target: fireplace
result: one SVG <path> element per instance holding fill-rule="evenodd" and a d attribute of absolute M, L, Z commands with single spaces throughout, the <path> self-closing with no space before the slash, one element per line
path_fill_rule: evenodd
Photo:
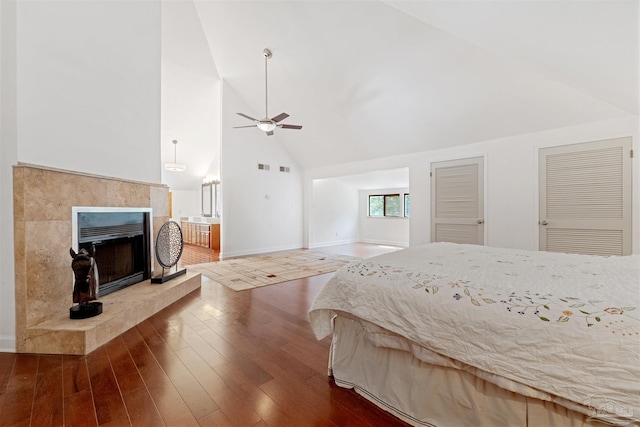
<path fill-rule="evenodd" d="M 98 296 L 101 297 L 146 280 L 151 277 L 152 244 L 151 225 L 152 215 L 151 208 L 118 208 L 96 207 L 72 207 L 72 247 L 76 252 L 83 248 L 89 250 L 92 245 L 96 247 L 95 259 L 98 268 L 99 280 Z"/>

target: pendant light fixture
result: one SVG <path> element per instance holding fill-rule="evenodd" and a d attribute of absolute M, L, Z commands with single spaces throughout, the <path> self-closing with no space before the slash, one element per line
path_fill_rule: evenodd
<path fill-rule="evenodd" d="M 178 141 L 173 139 L 172 143 L 174 144 L 174 163 L 165 163 L 165 169 L 167 170 L 180 172 L 186 170 L 186 166 L 185 164 L 177 163 L 176 157 L 177 145 Z"/>

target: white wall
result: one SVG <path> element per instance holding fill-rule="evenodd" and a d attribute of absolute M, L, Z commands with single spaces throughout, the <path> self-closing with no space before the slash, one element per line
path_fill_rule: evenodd
<path fill-rule="evenodd" d="M 355 242 L 359 241 L 359 221 L 360 209 L 358 199 L 358 190 L 352 186 L 347 185 L 336 179 L 331 178 L 313 180 L 313 206 L 311 215 L 313 219 L 313 247 L 317 247 Z"/>
<path fill-rule="evenodd" d="M 253 128 L 233 129 L 238 123 L 247 124 L 235 112 L 252 112 L 224 80 L 222 86 L 221 188 L 222 194 L 221 235 L 221 257 L 227 257 L 291 249 L 302 247 L 302 172 L 292 158 L 278 142 L 277 135 L 280 130 L 276 129 L 274 136 L 266 136 L 263 132 Z M 270 171 L 258 170 L 258 163 L 270 165 Z M 290 173 L 279 172 L 279 166 L 290 166 Z"/>
<path fill-rule="evenodd" d="M 197 190 L 171 190 L 172 198 L 172 219 L 179 223 L 180 217 L 195 216 L 200 216 L 202 211 L 201 206 L 201 189 Z"/>
<path fill-rule="evenodd" d="M 626 118 L 615 119 L 471 144 L 444 150 L 431 151 L 370 161 L 338 165 L 305 171 L 305 206 L 310 210 L 310 202 L 313 198 L 313 188 L 309 183 L 316 179 L 398 167 L 409 167 L 411 188 L 410 245 L 416 245 L 430 242 L 430 184 L 429 171 L 431 162 L 481 156 L 486 159 L 485 212 L 486 243 L 490 246 L 538 250 L 538 152 L 540 148 L 628 136 L 632 136 L 635 155 L 633 159 L 633 253 L 640 253 L 640 155 L 640 119 L 630 115 Z M 305 214 L 305 244 L 314 245 L 310 222 Z"/>
<path fill-rule="evenodd" d="M 359 230 L 360 242 L 398 246 L 409 246 L 410 228 L 409 218 L 403 217 L 372 217 L 368 216 L 368 209 L 369 195 L 400 194 L 401 202 L 401 206 L 403 207 L 405 193 L 409 193 L 409 188 L 385 188 L 387 189 L 365 190 L 359 191 L 359 204 L 360 208 L 359 223 Z"/>
<path fill-rule="evenodd" d="M 76 1 L 2 1 L 0 5 L 1 54 L 0 74 L 1 89 L 0 212 L 0 350 L 14 351 L 15 345 L 15 304 L 12 196 L 12 165 L 20 162 L 158 184 L 161 177 L 160 150 L 160 5 L 156 2 Z"/>
<path fill-rule="evenodd" d="M 12 166 L 17 162 L 16 103 L 16 57 L 16 38 L 15 1 L 0 1 L 0 351 L 15 351 L 15 314 L 14 255 Z"/>
<path fill-rule="evenodd" d="M 154 183 L 162 182 L 159 147 L 160 137 L 160 6 L 157 2 L 112 1 L 18 1 L 17 51 L 18 135 L 18 160 L 27 163 Z"/>

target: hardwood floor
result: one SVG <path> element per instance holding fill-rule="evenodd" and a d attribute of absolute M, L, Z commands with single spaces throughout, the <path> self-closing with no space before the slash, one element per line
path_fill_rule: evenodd
<path fill-rule="evenodd" d="M 44 355 L 0 353 L 0 426 L 122 426 L 271 426 L 406 426 L 406 424 L 379 409 L 352 391 L 339 388 L 326 376 L 330 339 L 317 341 L 310 329 L 307 312 L 315 296 L 333 273 L 238 292 L 232 291 L 203 277 L 202 288 L 190 294 L 86 356 Z M 395 249 L 374 245 L 354 244 L 321 249 L 327 251 L 363 257 L 368 257 Z"/>
<path fill-rule="evenodd" d="M 219 251 L 217 252 L 211 249 L 193 245 L 189 244 L 184 244 L 182 255 L 178 263 L 178 266 L 181 267 L 189 265 L 203 263 L 214 262 L 219 260 Z"/>

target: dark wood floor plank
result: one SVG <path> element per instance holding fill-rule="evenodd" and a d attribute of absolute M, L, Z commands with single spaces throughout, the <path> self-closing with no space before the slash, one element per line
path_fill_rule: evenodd
<path fill-rule="evenodd" d="M 218 406 L 207 394 L 198 382 L 188 371 L 177 357 L 169 350 L 164 349 L 152 348 L 154 354 L 169 377 L 175 388 L 195 418 L 200 419 L 218 410 Z"/>
<path fill-rule="evenodd" d="M 106 351 L 121 393 L 125 394 L 134 392 L 140 389 L 145 389 L 146 387 L 131 357 L 127 347 L 121 337 L 117 337 L 109 342 L 104 347 Z"/>
<path fill-rule="evenodd" d="M 181 339 L 188 345 L 180 349 L 191 348 L 195 350 L 209 366 L 215 366 L 221 363 L 225 363 L 226 359 L 215 349 L 207 339 L 202 335 L 203 331 L 197 332 L 189 327 L 188 325 L 183 325 L 180 329 L 180 331 L 174 331 L 180 334 Z M 179 350 L 171 346 L 175 351 Z"/>
<path fill-rule="evenodd" d="M 295 359 L 300 363 L 307 367 L 313 374 L 326 374 L 328 365 L 328 352 L 318 351 L 315 342 L 311 342 L 307 339 L 302 338 L 283 327 L 277 329 L 280 336 L 287 337 L 288 342 L 279 347 L 280 351 Z"/>
<path fill-rule="evenodd" d="M 147 345 L 150 348 L 156 345 L 166 346 L 166 343 L 162 337 L 149 321 L 145 320 L 137 325 L 136 328 L 140 335 Z"/>
<path fill-rule="evenodd" d="M 213 369 L 224 382 L 226 386 L 242 400 L 253 401 L 264 395 L 263 391 L 249 379 L 241 369 L 241 367 L 237 366 L 232 362 L 218 365 L 213 368 Z"/>
<path fill-rule="evenodd" d="M 16 354 L 10 353 L 0 352 L 0 409 L 2 408 L 7 387 L 16 357 Z"/>
<path fill-rule="evenodd" d="M 180 318 L 191 327 L 196 330 L 199 330 L 207 328 L 206 327 L 203 322 L 191 313 L 191 311 L 182 311 L 179 315 Z"/>
<path fill-rule="evenodd" d="M 214 368 L 216 372 L 223 380 L 228 389 L 236 394 L 240 399 L 233 399 L 229 402 L 219 403 L 222 408 L 228 405 L 236 405 L 241 408 L 245 402 L 264 420 L 270 425 L 284 427 L 297 425 L 293 419 L 274 401 L 268 395 L 245 376 L 243 372 L 235 367 L 232 362 L 218 365 Z M 224 395 L 225 400 L 234 395 L 228 393 Z"/>
<path fill-rule="evenodd" d="M 139 373 L 131 356 L 123 340 L 119 337 L 109 342 L 105 346 L 131 422 L 133 426 L 163 426 L 164 422 L 150 395 L 142 378 Z"/>
<path fill-rule="evenodd" d="M 330 401 L 332 410 L 331 419 L 336 420 L 340 418 L 351 420 L 358 419 L 358 425 L 380 427 L 392 427 L 406 424 L 383 410 L 370 403 L 363 397 L 359 395 L 352 390 L 345 389 L 338 386 L 329 378 L 325 376 L 316 375 L 306 381 L 306 384 L 319 395 L 323 395 L 326 400 Z"/>
<path fill-rule="evenodd" d="M 209 342 L 227 361 L 233 361 L 234 365 L 243 371 L 247 378 L 251 379 L 254 384 L 258 385 L 270 381 L 273 377 L 253 360 L 251 355 L 261 351 L 260 347 L 252 346 L 251 351 L 244 351 L 248 348 L 246 345 L 246 338 L 241 336 L 235 331 L 219 327 L 212 321 L 208 321 L 209 328 L 199 332 L 203 338 Z"/>
<path fill-rule="evenodd" d="M 149 349 L 136 328 L 132 328 L 120 336 L 125 344 L 134 361 L 135 364 L 148 389 L 159 387 L 165 387 L 170 384 L 170 380 L 157 361 Z"/>
<path fill-rule="evenodd" d="M 64 355 L 62 364 L 63 368 L 63 393 L 65 397 L 81 391 L 90 390 L 90 379 L 89 379 L 85 356 L 78 356 Z"/>
<path fill-rule="evenodd" d="M 310 418 L 326 426 L 341 425 L 340 423 L 335 423 L 333 419 L 328 418 L 327 415 L 331 412 L 330 402 L 318 398 L 310 390 L 304 379 L 298 377 L 294 371 L 281 367 L 279 362 L 272 357 L 259 355 L 261 365 L 273 375 L 273 380 L 259 386 L 268 396 L 272 399 L 299 425 L 304 425 Z"/>
<path fill-rule="evenodd" d="M 83 390 L 65 397 L 64 400 L 64 415 L 65 425 L 76 427 L 93 427 L 98 426 L 97 417 L 95 411 L 92 394 L 90 390 Z"/>
<path fill-rule="evenodd" d="M 130 425 L 127 411 L 105 348 L 101 347 L 87 356 L 87 364 L 96 411 L 97 419 L 99 425 Z"/>
<path fill-rule="evenodd" d="M 235 427 L 222 411 L 223 410 L 219 410 L 200 420 L 199 419 L 200 426 L 205 427 Z"/>
<path fill-rule="evenodd" d="M 329 419 L 328 415 L 324 408 L 317 406 L 316 399 L 309 397 L 308 390 L 299 383 L 288 383 L 283 379 L 277 378 L 259 387 L 280 407 L 291 417 L 294 425 L 304 425 L 308 423 L 312 420 L 316 424 L 327 426 L 334 426 L 339 425 Z"/>
<path fill-rule="evenodd" d="M 132 328 L 126 332 L 121 336 L 127 346 L 139 372 L 145 383 L 154 402 L 166 425 L 171 426 L 197 426 L 198 422 L 187 406 L 174 386 L 153 355 L 136 328 Z"/>
<path fill-rule="evenodd" d="M 39 356 L 35 355 L 18 355 L 14 362 L 7 386 L 2 408 L 0 408 L 0 421 L 1 425 L 12 426 L 29 426 L 32 414 L 33 404 L 33 398 L 36 384 Z"/>
<path fill-rule="evenodd" d="M 228 420 L 231 420 L 232 425 L 237 427 L 250 426 L 260 421 L 261 417 L 253 411 L 251 403 L 237 395 L 232 389 L 228 387 L 215 371 L 209 366 L 204 361 L 193 349 L 188 348 L 179 351 L 177 354 L 180 359 L 190 371 L 198 380 L 202 386 L 224 414 Z"/>
<path fill-rule="evenodd" d="M 4 391 L 8 384 L 15 361 L 17 355 L 13 353 L 0 352 L 0 391 Z"/>
<path fill-rule="evenodd" d="M 145 427 L 149 426 L 160 427 L 166 425 L 156 406 L 156 405 L 149 393 L 146 389 L 138 389 L 122 395 L 125 403 L 130 421 L 132 426 L 136 426 Z"/>
<path fill-rule="evenodd" d="M 172 350 L 162 339 L 148 322 L 143 322 L 135 328 L 140 332 L 144 340 L 156 359 L 179 393 L 193 414 L 196 419 L 200 419 L 218 410 L 218 406 L 207 394 L 194 376 L 189 371 Z"/>
<path fill-rule="evenodd" d="M 224 314 L 223 312 L 217 309 L 209 303 L 205 303 L 202 308 L 203 311 L 207 312 L 210 316 L 210 318 L 218 318 L 223 316 Z"/>
<path fill-rule="evenodd" d="M 203 303 L 196 308 L 192 308 L 190 312 L 194 317 L 203 322 L 219 316 L 215 316 L 210 310 L 206 310 Z"/>
<path fill-rule="evenodd" d="M 69 356 L 65 355 L 62 362 L 63 378 L 64 417 L 66 425 L 75 426 L 86 426 L 88 427 L 97 426 L 97 418 L 86 361 L 86 357 L 82 356 Z"/>
<path fill-rule="evenodd" d="M 215 399 L 215 397 L 227 392 L 228 388 L 224 382 L 211 367 L 207 365 L 201 357 L 191 348 L 186 348 L 176 352 L 176 354 L 184 365 L 199 382 L 210 396 Z"/>
<path fill-rule="evenodd" d="M 31 421 L 31 425 L 40 426 L 58 426 L 64 424 L 63 400 L 62 355 L 41 355 L 39 358 L 38 370 L 34 398 L 34 407 L 39 409 L 33 412 Z"/>
<path fill-rule="evenodd" d="M 261 348 L 262 351 L 254 356 L 254 361 L 260 365 L 267 372 L 274 377 L 281 371 L 286 371 L 291 375 L 299 379 L 306 379 L 317 373 L 317 370 L 311 367 L 298 357 L 282 350 L 281 347 L 274 347 L 265 341 Z M 270 367 L 278 367 L 275 371 Z"/>
<path fill-rule="evenodd" d="M 191 346 L 181 335 L 169 322 L 168 317 L 164 315 L 164 311 L 162 311 L 148 319 L 158 333 L 169 346 L 174 350 L 182 349 Z"/>
<path fill-rule="evenodd" d="M 157 387 L 149 390 L 158 409 L 161 414 L 164 421 L 167 426 L 182 426 L 186 427 L 199 425 L 197 419 L 191 412 L 178 392 L 172 384 L 164 387 Z"/>

